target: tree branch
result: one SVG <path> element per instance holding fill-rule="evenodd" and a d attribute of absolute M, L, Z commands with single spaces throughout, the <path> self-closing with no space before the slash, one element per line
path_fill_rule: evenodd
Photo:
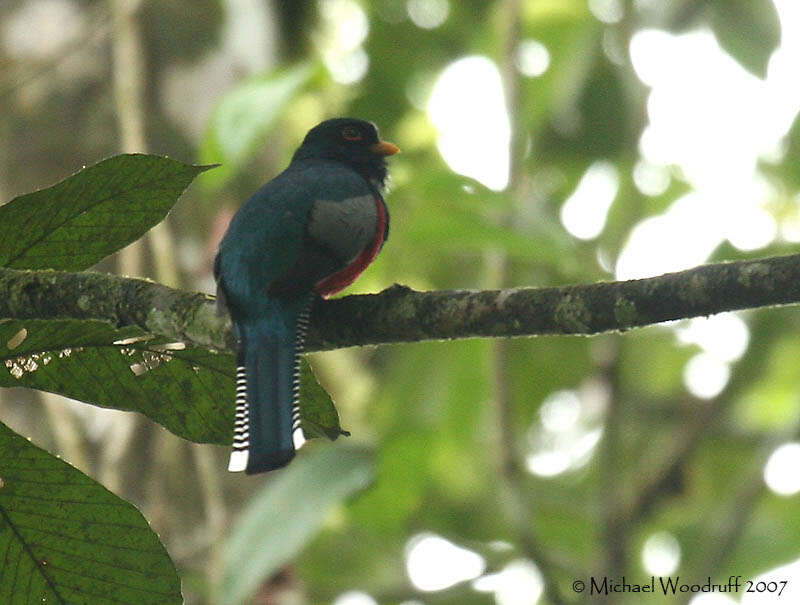
<path fill-rule="evenodd" d="M 306 348 L 311 351 L 364 345 L 478 337 L 504 337 L 555 334 L 590 335 L 733 310 L 800 303 L 800 254 L 755 260 L 712 264 L 646 279 L 544 288 L 520 288 L 480 291 L 440 291 L 418 292 L 397 284 L 377 294 L 347 296 L 343 298 L 318 302 L 314 307 Z M 223 349 L 233 347 L 234 341 L 228 321 L 215 315 L 212 296 L 181 291 L 148 281 L 89 272 L 20 271 L 0 268 L 0 318 L 23 319 L 101 319 L 119 326 L 138 326 L 143 330 L 190 343 Z"/>

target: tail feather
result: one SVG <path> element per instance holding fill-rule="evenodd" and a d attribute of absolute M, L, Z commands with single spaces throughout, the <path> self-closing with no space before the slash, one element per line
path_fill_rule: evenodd
<path fill-rule="evenodd" d="M 275 331 L 265 319 L 238 323 L 237 328 L 240 341 L 236 389 L 236 410 L 233 447 L 228 469 L 232 471 L 245 471 L 250 474 L 268 471 L 285 466 L 295 456 L 295 448 L 300 446 L 304 440 L 300 423 L 299 396 L 299 370 L 304 338 L 308 322 L 308 311 L 297 316 L 294 333 L 287 336 Z"/>
<path fill-rule="evenodd" d="M 292 392 L 292 429 L 295 442 L 295 447 L 298 448 L 304 443 L 305 439 L 301 426 L 301 419 L 299 403 L 300 389 L 300 376 L 301 354 L 303 349 L 309 321 L 310 311 L 310 307 L 301 313 L 298 318 L 296 328 L 295 341 L 297 349 L 297 354 L 294 360 Z"/>
<path fill-rule="evenodd" d="M 246 368 L 240 364 L 237 368 L 236 391 L 236 397 L 235 401 L 236 409 L 234 425 L 234 434 L 232 450 L 228 470 L 233 472 L 244 471 L 248 465 L 250 438 L 249 427 L 249 409 L 247 391 Z"/>

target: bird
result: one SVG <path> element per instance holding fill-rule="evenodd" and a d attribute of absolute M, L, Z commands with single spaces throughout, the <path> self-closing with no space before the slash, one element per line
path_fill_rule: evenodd
<path fill-rule="evenodd" d="M 237 357 L 234 434 L 228 470 L 255 474 L 281 468 L 289 463 L 304 440 L 299 412 L 299 369 L 311 306 L 316 299 L 329 297 L 350 285 L 379 254 L 389 234 L 389 212 L 383 197 L 388 174 L 387 157 L 399 152 L 398 146 L 380 139 L 376 125 L 357 118 L 332 118 L 310 129 L 285 170 L 255 192 L 236 212 L 220 242 L 214 262 L 218 312 L 229 314 L 237 341 Z"/>

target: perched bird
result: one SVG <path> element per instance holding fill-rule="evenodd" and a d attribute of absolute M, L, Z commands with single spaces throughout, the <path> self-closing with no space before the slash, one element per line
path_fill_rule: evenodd
<path fill-rule="evenodd" d="M 309 131 L 284 172 L 257 190 L 235 215 L 220 244 L 214 264 L 218 309 L 229 311 L 238 342 L 235 428 L 229 470 L 251 474 L 283 467 L 295 456 L 295 438 L 302 438 L 299 410 L 299 365 L 311 304 L 316 296 L 328 297 L 350 285 L 378 255 L 389 232 L 389 213 L 381 194 L 387 177 L 386 157 L 400 151 L 395 145 L 381 140 L 373 123 L 351 118 L 334 118 L 321 123 Z"/>

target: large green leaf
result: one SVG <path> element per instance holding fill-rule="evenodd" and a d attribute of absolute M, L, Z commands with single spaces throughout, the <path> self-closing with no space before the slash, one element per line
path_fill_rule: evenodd
<path fill-rule="evenodd" d="M 287 468 L 274 474 L 272 479 L 253 499 L 232 530 L 228 543 L 222 603 L 241 603 L 254 593 L 260 583 L 268 578 L 293 558 L 314 535 L 329 512 L 351 495 L 367 486 L 373 477 L 373 455 L 361 447 L 345 444 L 340 444 L 304 452 Z"/>
<path fill-rule="evenodd" d="M 115 329 L 110 324 L 99 321 L 58 320 L 16 320 L 0 322 L 0 361 L 6 368 L 0 368 L 0 386 L 32 388 L 62 394 L 74 399 L 106 407 L 140 412 L 183 438 L 194 441 L 227 444 L 231 443 L 234 408 L 235 359 L 232 355 L 185 345 L 147 334 L 136 328 Z M 326 436 L 332 439 L 342 433 L 333 402 L 316 382 L 307 363 L 303 367 L 301 412 L 304 431 L 308 437 Z"/>
<path fill-rule="evenodd" d="M 76 321 L 17 320 L 0 323 L 0 357 L 6 368 L 0 371 L 0 386 L 33 388 L 65 395 L 74 399 L 102 406 L 143 413 L 179 436 L 193 441 L 229 444 L 232 438 L 234 357 L 194 348 L 181 348 L 182 344 L 165 342 L 164 338 L 154 338 L 135 328 L 115 329 L 108 323 L 97 321 Z"/>
<path fill-rule="evenodd" d="M 0 423 L 0 552 L 4 553 L 0 571 L 0 602 L 10 604 L 43 603 L 145 603 L 162 604 L 182 602 L 180 582 L 175 569 L 163 546 L 138 510 L 68 464 L 47 453 Z"/>
<path fill-rule="evenodd" d="M 0 207 L 0 266 L 21 269 L 49 268 L 67 270 L 83 270 L 138 238 L 162 220 L 195 176 L 210 167 L 187 165 L 165 157 L 134 154 L 115 156 L 83 170 L 49 188 L 20 196 Z"/>

